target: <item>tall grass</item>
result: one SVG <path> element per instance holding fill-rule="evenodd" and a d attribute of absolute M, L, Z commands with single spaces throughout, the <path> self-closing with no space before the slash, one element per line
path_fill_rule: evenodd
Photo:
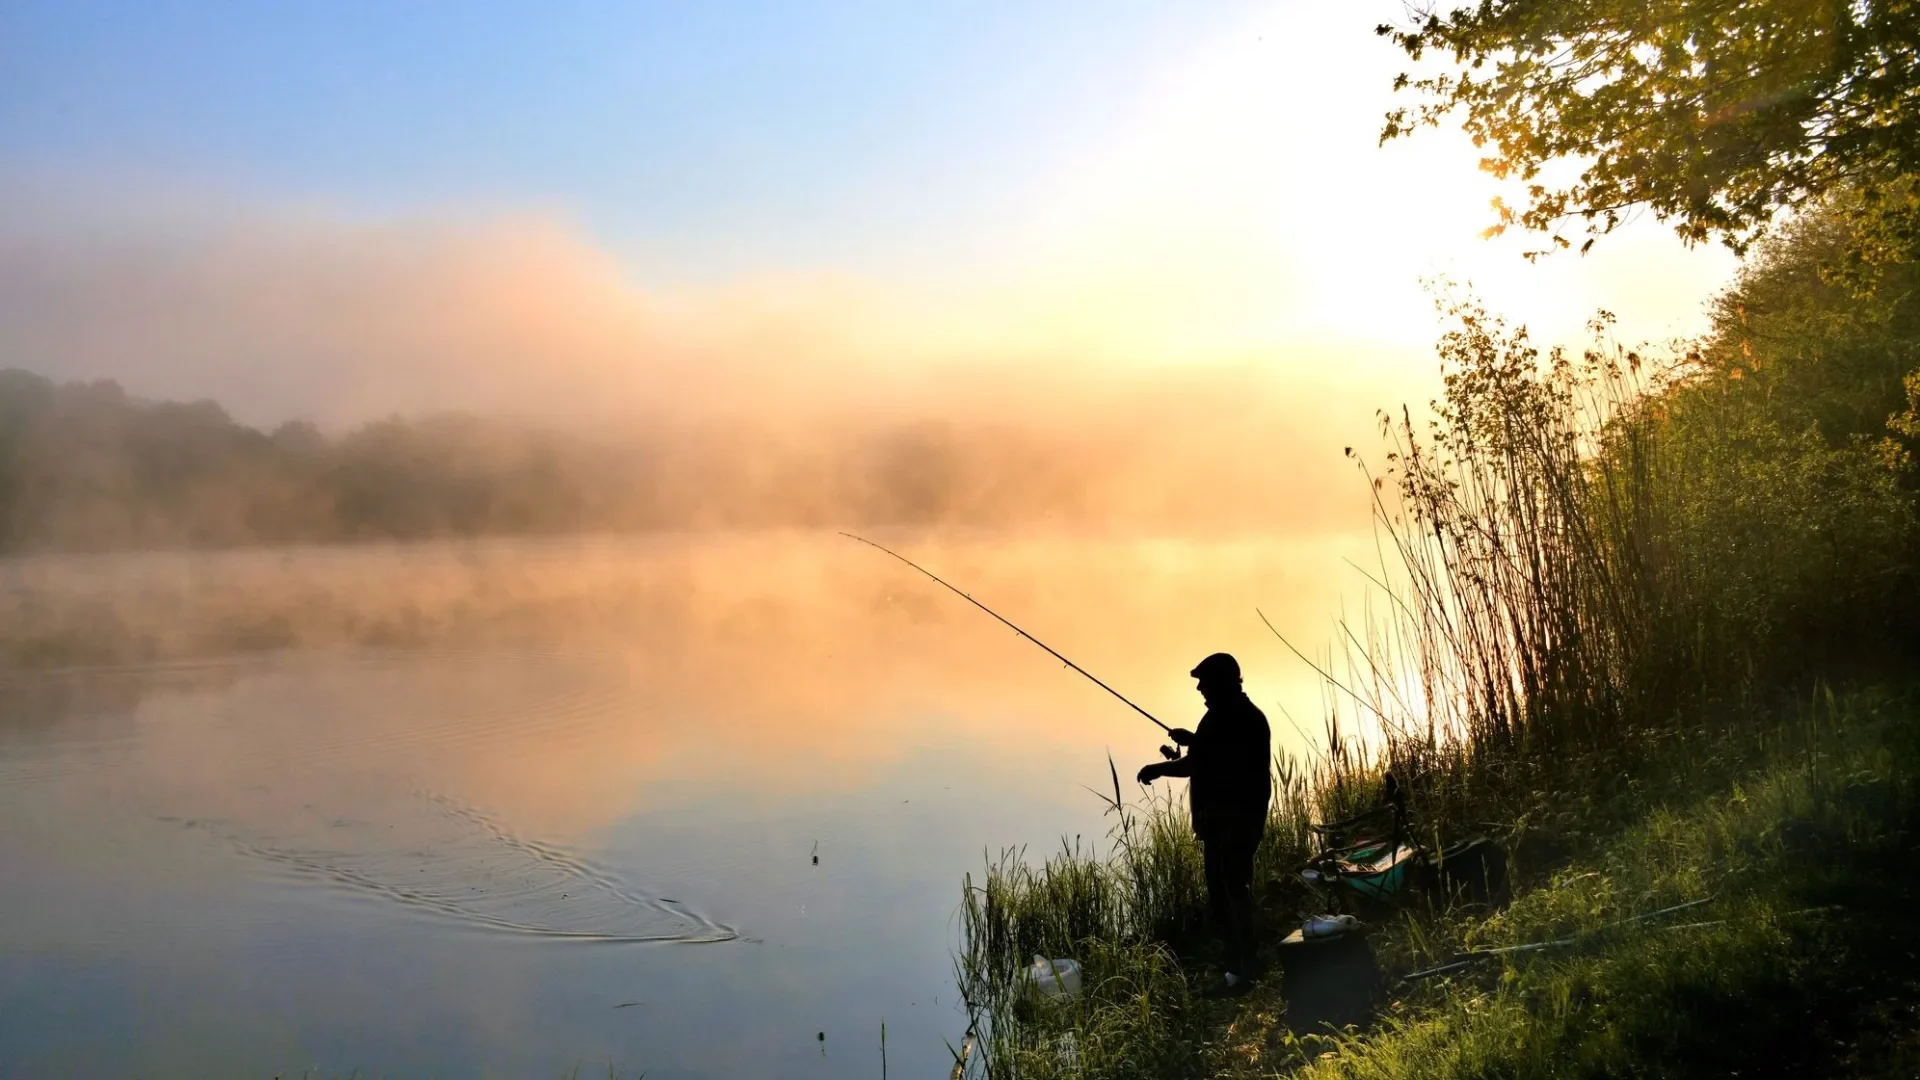
<path fill-rule="evenodd" d="M 1382 422 L 1388 453 L 1380 475 L 1368 474 L 1383 556 L 1373 577 L 1390 596 L 1385 615 L 1345 634 L 1344 675 L 1328 671 L 1350 713 L 1376 731 L 1378 759 L 1405 779 L 1426 820 L 1456 826 L 1491 819 L 1513 826 L 1548 810 L 1543 791 L 1560 801 L 1604 799 L 1674 739 L 1713 719 L 1732 724 L 1799 677 L 1824 675 L 1836 657 L 1888 655 L 1889 624 L 1862 598 L 1913 579 L 1914 504 L 1879 458 L 1862 446 L 1830 447 L 1811 438 L 1780 438 L 1766 401 L 1729 391 L 1738 382 L 1683 358 L 1658 368 L 1610 340 L 1610 316 L 1593 320 L 1594 344 L 1580 355 L 1536 348 L 1528 336 L 1466 299 L 1448 307 L 1453 326 L 1440 340 L 1446 391 L 1420 433 L 1409 410 Z"/>
<path fill-rule="evenodd" d="M 1562 764 L 1602 748 L 1630 750 L 1642 730 L 1671 721 L 1686 697 L 1699 691 L 1716 650 L 1692 598 L 1673 575 L 1671 474 L 1654 402 L 1675 391 L 1633 354 L 1605 343 L 1606 321 L 1595 320 L 1596 346 L 1577 359 L 1559 348 L 1542 354 L 1524 328 L 1511 329 L 1472 302 L 1457 302 L 1438 350 L 1450 368 L 1423 435 L 1409 410 L 1381 419 L 1387 460 L 1378 476 L 1361 465 L 1372 491 L 1382 560 L 1373 577 L 1390 599 L 1385 613 L 1356 631 L 1344 627 L 1344 675 L 1326 672 L 1356 721 L 1376 734 L 1370 745 L 1403 778 L 1429 821 L 1461 823 L 1520 814 L 1514 795 L 1567 781 Z"/>
<path fill-rule="evenodd" d="M 1448 368 L 1444 395 L 1424 421 L 1381 415 L 1385 467 L 1361 470 L 1372 492 L 1381 560 L 1368 573 L 1385 598 L 1377 616 L 1342 629 L 1341 663 L 1320 669 L 1330 689 L 1326 747 L 1311 769 L 1284 758 L 1277 764 L 1275 805 L 1257 865 L 1258 898 L 1271 926 L 1299 917 L 1310 898 L 1288 884 L 1307 852 L 1308 822 L 1342 816 L 1376 799 L 1384 769 L 1399 776 L 1415 819 L 1439 841 L 1473 830 L 1504 840 L 1522 885 L 1538 881 L 1669 797 L 1696 796 L 1711 778 L 1729 781 L 1771 752 L 1755 721 L 1800 656 L 1845 653 L 1885 627 L 1850 628 L 1846 612 L 1876 583 L 1910 579 L 1914 507 L 1866 453 L 1749 435 L 1768 426 L 1754 402 L 1725 395 L 1714 373 L 1682 362 L 1659 370 L 1609 340 L 1610 319 L 1594 320 L 1595 345 L 1579 355 L 1540 348 L 1472 301 L 1457 301 L 1438 349 Z M 981 1038 L 981 1063 L 992 1076 L 1165 1076 L 1189 1074 L 1209 1030 L 1184 975 L 1207 962 L 1199 850 L 1175 802 L 1127 806 L 1115 775 L 1110 851 L 1065 850 L 1035 868 L 1011 852 L 965 888 L 960 981 Z M 1048 1011 L 1024 1003 L 1019 973 L 1034 954 L 1082 958 L 1089 991 L 1073 1005 Z M 1389 952 L 1421 952 L 1417 923 Z M 1080 1055 L 1075 1067 L 1057 1050 L 1067 1031 Z"/>
<path fill-rule="evenodd" d="M 1019 1077 L 1088 1076 L 1143 1078 L 1190 1074 L 1198 1065 L 1207 1023 L 1181 962 L 1207 952 L 1202 854 L 1183 804 L 1168 795 L 1137 806 L 1125 800 L 1116 770 L 1107 810 L 1115 819 L 1105 852 L 1070 845 L 1035 865 L 1020 851 L 1003 851 L 978 881 L 967 875 L 960 912 L 963 947 L 956 961 L 956 977 L 970 1014 L 978 1051 L 968 1063 L 976 1075 Z M 1288 758 L 1276 762 L 1276 794 L 1256 864 L 1256 881 L 1280 881 L 1307 851 L 1307 825 L 1320 811 L 1311 777 Z M 1072 1002 L 1039 1002 L 1029 992 L 1025 972 L 1035 958 L 1075 958 L 1083 968 L 1083 993 Z"/>
<path fill-rule="evenodd" d="M 1438 951 L 1573 938 L 1575 947 L 1515 954 L 1452 979 L 1421 985 L 1373 1033 L 1337 1039 L 1262 1070 L 1297 1064 L 1311 1080 L 1426 1080 L 1494 1076 L 1533 1078 L 1704 1075 L 1813 1075 L 1912 1076 L 1920 1058 L 1912 1020 L 1917 995 L 1910 958 L 1920 939 L 1909 913 L 1920 873 L 1911 861 L 1909 831 L 1920 812 L 1920 752 L 1912 701 L 1849 696 L 1799 709 L 1793 720 L 1747 736 L 1766 745 L 1764 764 L 1732 783 L 1698 785 L 1693 796 L 1647 814 L 1589 855 L 1577 873 L 1563 872 L 1492 919 L 1444 921 L 1428 930 Z M 1596 936 L 1594 928 L 1681 901 L 1707 901 L 1681 917 Z"/>

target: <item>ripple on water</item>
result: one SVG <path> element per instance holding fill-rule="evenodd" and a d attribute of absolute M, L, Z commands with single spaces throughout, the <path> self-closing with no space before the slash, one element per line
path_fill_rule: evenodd
<path fill-rule="evenodd" d="M 712 943 L 737 939 L 736 931 L 678 902 L 644 894 L 612 870 L 567 847 L 519 835 L 485 812 L 440 793 L 417 789 L 412 796 L 426 812 L 398 827 L 393 823 L 316 816 L 286 837 L 228 822 L 181 822 L 216 834 L 232 848 L 302 882 L 314 882 L 352 895 L 381 899 L 475 929 L 559 939 L 611 943 Z"/>
<path fill-rule="evenodd" d="M 468 928 L 557 939 L 610 942 L 718 942 L 737 938 L 734 930 L 677 901 L 652 896 L 575 849 L 523 834 L 496 816 L 433 788 L 391 782 L 450 753 L 484 752 L 509 739 L 551 740 L 631 720 L 620 669 L 585 654 L 439 650 L 356 650 L 345 654 L 260 657 L 242 661 L 164 664 L 0 677 L 0 703 L 44 723 L 0 751 L 0 780 L 14 787 L 78 789 L 90 781 L 135 814 L 201 830 L 288 880 L 395 904 Z M 190 778 L 178 774 L 181 760 L 196 764 Z"/>

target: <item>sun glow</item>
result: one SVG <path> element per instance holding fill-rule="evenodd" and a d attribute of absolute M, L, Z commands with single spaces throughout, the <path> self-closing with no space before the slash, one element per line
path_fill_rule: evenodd
<path fill-rule="evenodd" d="M 1700 300 L 1729 274 L 1733 260 L 1721 251 L 1687 251 L 1657 222 L 1638 222 L 1583 259 L 1572 255 L 1529 264 L 1521 253 L 1542 243 L 1535 235 L 1482 240 L 1502 185 L 1477 169 L 1478 152 L 1457 132 L 1438 131 L 1380 146 L 1376 139 L 1398 57 L 1383 46 L 1367 71 L 1342 70 L 1338 95 L 1328 92 L 1330 72 L 1309 61 L 1316 40 L 1341 40 L 1368 30 L 1364 12 L 1286 10 L 1239 28 L 1160 73 L 1113 135 L 1036 190 L 1016 261 L 1024 288 L 1059 300 L 1065 323 L 1118 350 L 1166 362 L 1266 353 L 1273 363 L 1305 364 L 1300 347 L 1344 346 L 1399 377 L 1427 369 L 1436 322 L 1421 282 L 1442 275 L 1469 282 L 1554 336 L 1578 332 L 1597 297 L 1635 329 L 1653 338 L 1697 330 Z"/>

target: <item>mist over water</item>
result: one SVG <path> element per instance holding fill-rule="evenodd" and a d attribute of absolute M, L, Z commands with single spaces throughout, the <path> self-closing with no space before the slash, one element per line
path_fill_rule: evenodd
<path fill-rule="evenodd" d="M 171 209 L 141 199 L 18 187 L 1 171 L 0 294 L 0 552 L 116 550 L 562 533 L 862 526 L 1184 535 L 1315 533 L 1365 525 L 1365 493 L 1339 448 L 1371 428 L 1376 408 L 1428 390 L 1424 345 L 1282 331 L 1267 308 L 1293 310 L 1305 294 L 1279 287 L 1235 315 L 1196 301 L 1250 286 L 1210 275 L 1110 290 L 1010 281 L 851 280 L 806 272 L 705 287 L 638 282 L 588 234 L 558 219 L 371 219 L 242 201 Z"/>
<path fill-rule="evenodd" d="M 1 1059 L 12 1074 L 267 1075 L 304 1070 L 523 1076 L 614 1062 L 655 1077 L 859 1075 L 876 1063 L 879 1023 L 886 1021 L 891 1070 L 936 1074 L 965 1024 L 951 997 L 951 950 L 960 877 L 1005 844 L 1099 843 L 1108 750 L 1124 769 L 1152 757 L 1158 731 L 1003 627 L 879 553 L 828 533 L 784 532 L 19 559 L 3 563 L 7 672 L 0 684 L 0 963 Z M 1215 541 L 914 536 L 879 536 L 954 581 L 1174 724 L 1200 711 L 1185 669 L 1216 648 L 1238 652 L 1282 748 L 1300 749 L 1281 705 L 1313 730 L 1321 691 L 1253 615 L 1257 604 L 1293 636 L 1321 642 L 1364 541 L 1343 535 Z"/>

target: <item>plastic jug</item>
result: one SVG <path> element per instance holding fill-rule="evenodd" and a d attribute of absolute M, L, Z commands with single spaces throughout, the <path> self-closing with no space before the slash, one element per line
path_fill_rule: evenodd
<path fill-rule="evenodd" d="M 1044 1000 L 1071 1000 L 1080 993 L 1082 972 L 1078 963 L 1071 959 L 1048 959 L 1035 954 L 1032 966 L 1029 970 L 1029 980 L 1035 995 Z"/>

